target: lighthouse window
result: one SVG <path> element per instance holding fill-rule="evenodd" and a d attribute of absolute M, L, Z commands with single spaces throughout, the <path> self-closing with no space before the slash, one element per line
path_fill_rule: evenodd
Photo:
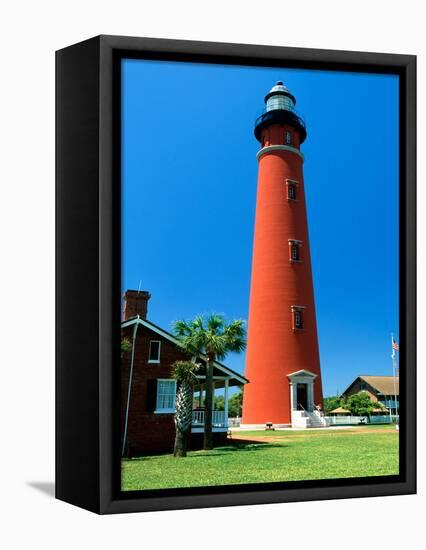
<path fill-rule="evenodd" d="M 299 310 L 295 310 L 294 313 L 294 325 L 296 329 L 302 329 L 303 327 L 303 321 L 302 312 Z"/>
<path fill-rule="evenodd" d="M 290 200 L 296 200 L 296 185 L 293 183 L 289 183 L 287 189 L 287 198 Z"/>
<path fill-rule="evenodd" d="M 285 133 L 285 144 L 290 145 L 292 145 L 292 136 L 291 132 L 287 131 Z"/>
<path fill-rule="evenodd" d="M 286 96 L 280 95 L 275 95 L 270 97 L 267 101 L 266 109 L 267 111 L 276 110 L 286 110 L 293 111 L 294 107 L 294 104 L 292 100 Z"/>
<path fill-rule="evenodd" d="M 292 316 L 293 330 L 303 330 L 304 326 L 304 311 L 305 307 L 303 306 L 292 306 Z"/>
<path fill-rule="evenodd" d="M 299 256 L 299 245 L 296 243 L 292 243 L 291 246 L 291 259 L 294 261 L 299 261 L 300 257 Z"/>
<path fill-rule="evenodd" d="M 289 239 L 289 258 L 290 262 L 299 262 L 301 261 L 301 257 L 300 253 L 301 249 L 302 241 L 297 240 L 293 239 Z M 295 306 L 293 309 L 297 309 Z"/>

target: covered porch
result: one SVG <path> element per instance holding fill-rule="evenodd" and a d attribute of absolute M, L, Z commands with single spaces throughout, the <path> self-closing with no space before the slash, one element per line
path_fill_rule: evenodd
<path fill-rule="evenodd" d="M 248 382 L 243 376 L 229 369 L 220 363 L 214 362 L 213 385 L 212 429 L 213 433 L 228 432 L 229 401 L 230 393 L 230 389 L 234 387 L 239 387 Z M 197 382 L 194 388 L 193 401 L 192 423 L 191 430 L 192 433 L 203 433 L 205 422 L 205 393 L 206 389 L 205 378 L 205 374 L 201 374 L 197 376 Z M 220 407 L 216 406 L 218 401 L 220 401 Z"/>

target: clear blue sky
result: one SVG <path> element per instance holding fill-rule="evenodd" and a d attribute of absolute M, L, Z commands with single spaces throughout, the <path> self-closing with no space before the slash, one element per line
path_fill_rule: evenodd
<path fill-rule="evenodd" d="M 125 60 L 123 64 L 122 145 L 123 232 L 122 287 L 137 289 L 141 280 L 141 289 L 151 291 L 148 318 L 168 330 L 173 320 L 211 311 L 224 313 L 228 318 L 247 318 L 257 179 L 256 153 L 260 146 L 253 136 L 253 122 L 264 107 L 263 98 L 277 80 L 282 80 L 296 97 L 298 111 L 307 123 L 308 137 L 302 148 L 305 157 L 304 170 L 320 351 L 325 396 L 341 392 L 359 374 L 392 375 L 390 334 L 398 335 L 398 76 L 284 69 Z M 244 372 L 245 356 L 229 355 L 225 363 L 239 372 Z"/>

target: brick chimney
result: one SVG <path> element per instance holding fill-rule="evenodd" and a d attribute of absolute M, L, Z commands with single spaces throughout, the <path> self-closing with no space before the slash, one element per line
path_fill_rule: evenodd
<path fill-rule="evenodd" d="M 151 296 L 149 292 L 146 291 L 128 290 L 124 293 L 124 302 L 123 321 L 138 315 L 145 320 L 147 316 L 147 309 L 148 301 Z"/>

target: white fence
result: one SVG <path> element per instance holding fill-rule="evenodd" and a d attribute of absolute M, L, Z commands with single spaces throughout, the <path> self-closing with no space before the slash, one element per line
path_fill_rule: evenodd
<path fill-rule="evenodd" d="M 228 418 L 228 426 L 231 427 L 240 427 L 240 423 L 241 421 L 240 417 L 234 417 L 232 418 Z"/>
<path fill-rule="evenodd" d="M 369 422 L 373 424 L 374 423 L 398 423 L 399 421 L 399 415 L 373 415 L 369 417 Z"/>
<path fill-rule="evenodd" d="M 343 416 L 327 416 L 325 417 L 328 422 L 330 426 L 337 425 L 356 425 L 369 424 L 390 423 L 399 421 L 399 416 L 391 415 L 383 415 L 361 416 L 354 416 L 346 415 L 348 416 L 341 415 Z"/>
<path fill-rule="evenodd" d="M 225 416 L 225 411 L 214 410 L 212 413 L 212 427 L 227 427 L 227 424 Z M 193 410 L 192 415 L 192 427 L 199 427 L 204 426 L 205 418 L 205 410 Z"/>

